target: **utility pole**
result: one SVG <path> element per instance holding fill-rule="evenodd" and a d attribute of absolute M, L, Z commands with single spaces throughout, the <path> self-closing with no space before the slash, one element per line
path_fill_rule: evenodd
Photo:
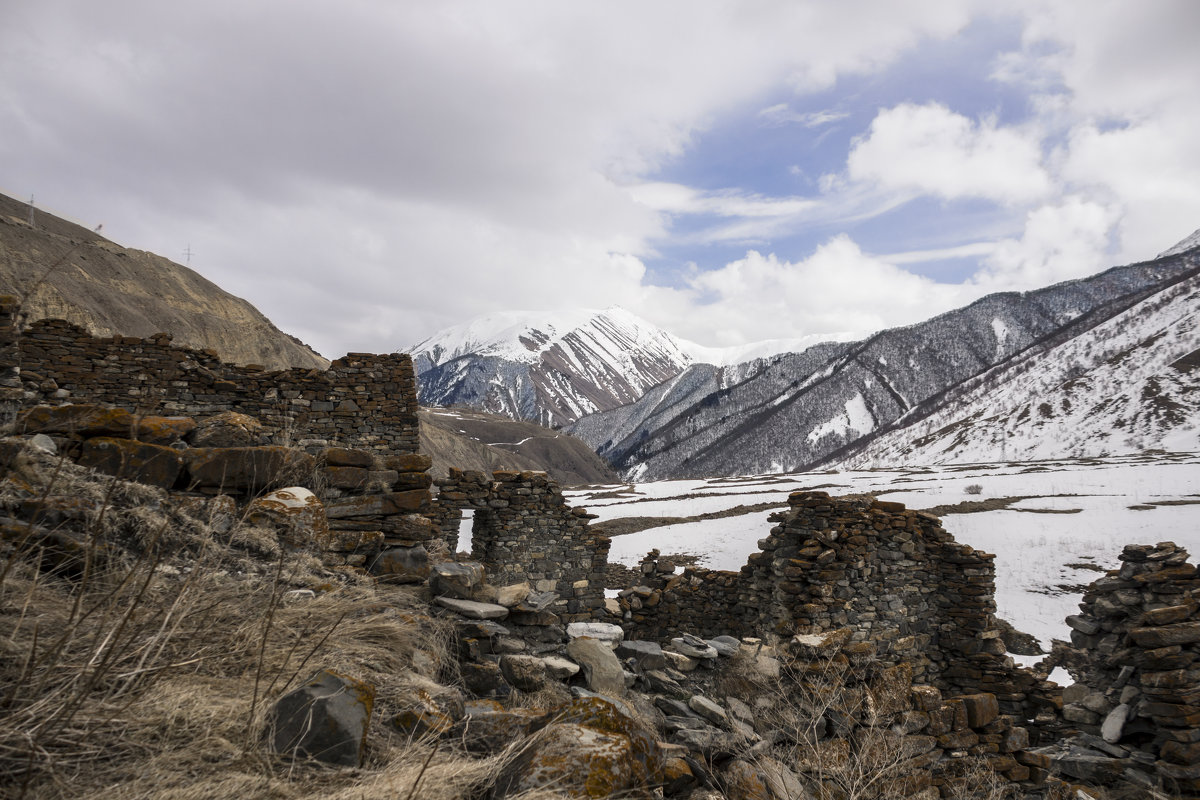
<path fill-rule="evenodd" d="M 28 222 L 30 227 L 34 227 L 35 222 L 34 211 L 34 195 L 31 194 L 29 202 L 28 218 Z"/>
<path fill-rule="evenodd" d="M 185 258 L 185 265 L 190 266 L 190 259 L 192 254 L 192 250 L 189 243 L 185 248 L 184 252 Z"/>

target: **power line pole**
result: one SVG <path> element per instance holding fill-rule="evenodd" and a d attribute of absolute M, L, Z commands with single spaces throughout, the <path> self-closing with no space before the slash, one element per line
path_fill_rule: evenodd
<path fill-rule="evenodd" d="M 31 194 L 29 202 L 28 218 L 28 222 L 30 227 L 34 227 L 35 222 L 34 211 L 34 195 Z"/>
<path fill-rule="evenodd" d="M 185 265 L 190 266 L 190 259 L 193 252 L 191 248 L 189 243 L 185 248 L 184 252 L 185 258 Z"/>

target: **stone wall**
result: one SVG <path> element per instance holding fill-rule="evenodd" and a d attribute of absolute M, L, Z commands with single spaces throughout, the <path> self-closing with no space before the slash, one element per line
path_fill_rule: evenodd
<path fill-rule="evenodd" d="M 1056 652 L 1079 683 L 1064 690 L 1063 717 L 1085 733 L 1066 751 L 1046 753 L 1052 765 L 1068 775 L 1098 783 L 1130 782 L 1172 793 L 1174 797 L 1200 797 L 1200 571 L 1188 561 L 1188 552 L 1168 541 L 1157 545 L 1129 545 L 1122 550 L 1120 568 L 1095 581 L 1084 594 L 1080 614 L 1066 619 L 1072 630 L 1070 652 Z"/>
<path fill-rule="evenodd" d="M 529 581 L 536 591 L 554 591 L 567 600 L 567 621 L 591 619 L 604 605 L 603 593 L 610 539 L 589 530 L 588 521 L 593 518 L 584 509 L 567 506 L 559 485 L 541 472 L 496 471 L 490 476 L 477 471 L 451 469 L 447 478 L 436 480 L 439 491 L 429 515 L 441 530 L 443 539 L 456 548 L 463 509 L 473 509 L 472 556 L 486 567 L 491 582 L 501 584 Z"/>
<path fill-rule="evenodd" d="M 275 372 L 223 363 L 213 350 L 200 351 L 172 346 L 170 335 L 161 334 L 145 339 L 119 336 L 104 338 L 91 337 L 84 329 L 60 320 L 41 320 L 30 325 L 19 337 L 19 362 L 25 404 L 75 402 L 108 404 L 142 413 L 204 417 L 231 410 L 258 418 L 277 444 L 303 444 L 307 441 L 367 449 L 381 454 L 414 453 L 419 450 L 416 387 L 411 358 L 406 354 L 350 354 L 333 362 L 327 371 L 295 369 Z M 3 368 L 3 315 L 6 307 L 0 302 L 0 372 Z"/>
<path fill-rule="evenodd" d="M 2 295 L 0 299 L 0 424 L 10 421 L 15 416 L 23 396 L 23 392 L 20 377 L 18 340 L 19 332 L 17 321 L 20 305 L 19 298 L 9 295 Z"/>
<path fill-rule="evenodd" d="M 667 575 L 652 558 L 641 565 L 646 587 L 623 596 L 627 628 L 637 637 L 659 639 L 685 632 L 747 636 L 774 634 L 780 637 L 849 628 L 855 641 L 872 641 L 883 664 L 911 663 L 915 679 L 956 691 L 986 691 L 996 694 L 1005 709 L 1024 710 L 1037 683 L 1030 673 L 1013 670 L 1004 658 L 1005 648 L 995 621 L 993 556 L 956 542 L 934 516 L 870 498 L 831 498 L 826 492 L 797 492 L 789 497 L 790 509 L 771 516 L 777 524 L 739 573 L 689 568 L 680 575 Z"/>

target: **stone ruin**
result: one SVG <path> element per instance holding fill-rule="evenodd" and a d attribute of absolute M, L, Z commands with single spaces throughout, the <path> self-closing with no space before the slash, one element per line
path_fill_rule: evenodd
<path fill-rule="evenodd" d="M 573 659 L 605 662 L 603 684 L 589 681 L 618 694 L 615 674 L 654 694 L 677 746 L 709 758 L 731 746 L 726 736 L 766 735 L 732 698 L 714 712 L 699 694 L 678 708 L 667 699 L 688 694 L 684 676 L 716 665 L 718 652 L 756 646 L 764 661 L 801 677 L 815 657 L 856 669 L 856 696 L 875 697 L 869 729 L 884 724 L 907 742 L 913 779 L 901 788 L 907 797 L 955 797 L 957 758 L 982 757 L 994 772 L 1041 797 L 1067 796 L 1052 774 L 1087 783 L 1141 786 L 1147 797 L 1200 796 L 1200 620 L 1196 570 L 1174 545 L 1126 548 L 1122 569 L 1091 586 L 1073 626 L 1072 644 L 1053 657 L 1069 665 L 1078 684 L 1063 691 L 1009 661 L 995 618 L 993 557 L 956 542 L 935 517 L 869 498 L 832 498 L 823 492 L 798 492 L 740 572 L 672 568 L 653 553 L 642 562 L 637 584 L 622 591 L 617 674 L 607 659 L 575 646 Z M 174 496 L 242 507 L 268 524 L 310 501 L 274 491 L 286 485 L 310 491 L 323 510 L 304 532 L 331 566 L 370 570 L 384 580 L 427 582 L 444 610 L 459 616 L 458 646 L 468 687 L 480 696 L 572 678 L 558 653 L 573 638 L 568 625 L 608 619 L 603 595 L 609 539 L 590 530 L 586 510 L 569 508 L 558 485 L 539 472 L 458 472 L 432 485 L 428 458 L 417 452 L 416 387 L 407 356 L 350 355 L 335 362 L 327 373 L 291 370 L 277 373 L 222 364 L 214 354 L 172 347 L 168 337 L 95 339 L 65 323 L 43 320 L 21 337 L 15 325 L 16 300 L 0 297 L 0 408 L 26 434 L 46 433 L 72 458 L 93 469 L 169 489 Z M 473 512 L 472 563 L 453 559 L 464 510 Z"/>

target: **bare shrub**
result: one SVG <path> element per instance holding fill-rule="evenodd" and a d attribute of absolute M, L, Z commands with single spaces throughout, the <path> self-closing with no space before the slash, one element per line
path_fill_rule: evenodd
<path fill-rule="evenodd" d="M 971 484 L 966 486 L 964 490 L 966 494 L 973 495 L 979 495 L 982 493 L 983 489 L 982 485 L 978 484 Z"/>

